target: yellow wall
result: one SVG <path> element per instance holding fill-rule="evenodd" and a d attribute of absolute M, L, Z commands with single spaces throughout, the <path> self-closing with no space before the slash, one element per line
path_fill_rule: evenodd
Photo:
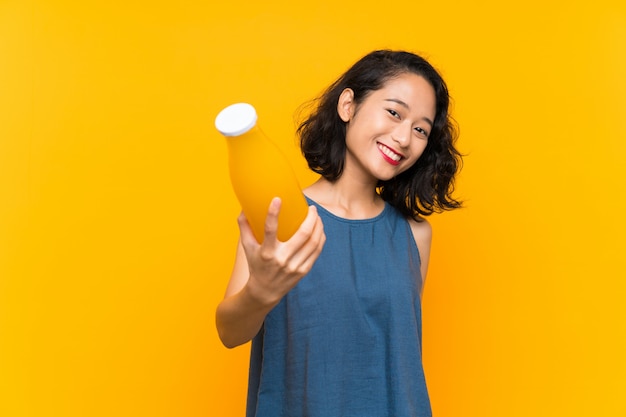
<path fill-rule="evenodd" d="M 241 100 L 256 104 L 265 130 L 289 155 L 303 184 L 312 180 L 294 145 L 294 112 L 366 51 L 384 46 L 423 52 L 444 73 L 455 101 L 454 113 L 461 127 L 460 149 L 469 155 L 457 187 L 468 208 L 432 218 L 436 233 L 424 304 L 425 365 L 436 416 L 626 416 L 625 206 L 626 144 L 626 5 L 612 0 L 550 2 L 533 0 L 508 5 L 500 1 L 327 1 L 118 1 L 98 2 L 2 0 L 0 8 L 0 416 L 242 416 L 245 399 L 247 347 L 228 351 L 218 343 L 213 312 L 224 290 L 236 242 L 238 206 L 228 181 L 223 140 L 213 128 L 213 118 L 223 106 Z"/>

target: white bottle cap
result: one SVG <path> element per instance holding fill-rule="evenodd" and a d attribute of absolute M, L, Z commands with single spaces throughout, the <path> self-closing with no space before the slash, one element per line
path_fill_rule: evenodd
<path fill-rule="evenodd" d="M 251 105 L 247 103 L 236 103 L 224 108 L 217 116 L 215 120 L 215 126 L 220 133 L 225 136 L 238 136 L 244 134 L 255 126 L 257 119 L 257 114 L 255 108 Z"/>

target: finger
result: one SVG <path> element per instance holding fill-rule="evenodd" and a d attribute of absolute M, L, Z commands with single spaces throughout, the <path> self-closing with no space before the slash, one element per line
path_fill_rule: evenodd
<path fill-rule="evenodd" d="M 301 264 L 300 269 L 305 274 L 309 272 L 319 257 L 322 251 L 325 241 L 325 236 L 320 240 L 320 244 L 316 246 L 314 252 L 310 254 L 307 258 L 303 259 Z"/>
<path fill-rule="evenodd" d="M 296 251 L 292 259 L 295 265 L 310 265 L 310 267 L 320 254 L 325 242 L 326 238 L 323 225 L 321 219 L 318 215 L 315 220 L 313 231 L 311 233 L 308 240 L 300 247 Z"/>
<path fill-rule="evenodd" d="M 271 201 L 269 206 L 267 215 L 265 220 L 264 235 L 264 239 L 263 243 L 269 245 L 274 246 L 276 242 L 277 238 L 278 222 L 278 218 L 280 211 L 282 203 L 280 197 L 274 197 Z"/>
<path fill-rule="evenodd" d="M 248 221 L 243 212 L 241 212 L 237 219 L 238 224 L 240 232 L 240 239 L 243 246 L 247 250 L 251 248 L 255 247 L 259 245 Z"/>
<path fill-rule="evenodd" d="M 288 246 L 294 250 L 297 250 L 301 247 L 310 239 L 312 235 L 319 217 L 316 206 L 309 206 L 308 212 L 306 217 L 296 232 L 286 243 Z"/>

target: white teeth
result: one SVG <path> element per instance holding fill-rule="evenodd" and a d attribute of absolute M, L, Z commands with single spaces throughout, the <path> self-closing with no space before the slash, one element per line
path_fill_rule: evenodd
<path fill-rule="evenodd" d="M 391 159 L 397 162 L 401 159 L 401 155 L 397 154 L 382 144 L 378 144 L 379 149 L 387 156 Z"/>

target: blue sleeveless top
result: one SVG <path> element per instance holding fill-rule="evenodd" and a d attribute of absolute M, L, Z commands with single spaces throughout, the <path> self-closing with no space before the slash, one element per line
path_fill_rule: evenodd
<path fill-rule="evenodd" d="M 409 225 L 397 210 L 387 203 L 382 213 L 372 219 L 352 220 L 337 217 L 310 199 L 309 203 L 317 206 L 327 238 L 321 254 L 312 269 L 281 301 L 267 316 L 260 332 L 252 341 L 248 390 L 247 417 L 425 417 L 432 416 L 421 359 L 421 310 L 420 297 L 421 279 L 419 253 Z"/>

